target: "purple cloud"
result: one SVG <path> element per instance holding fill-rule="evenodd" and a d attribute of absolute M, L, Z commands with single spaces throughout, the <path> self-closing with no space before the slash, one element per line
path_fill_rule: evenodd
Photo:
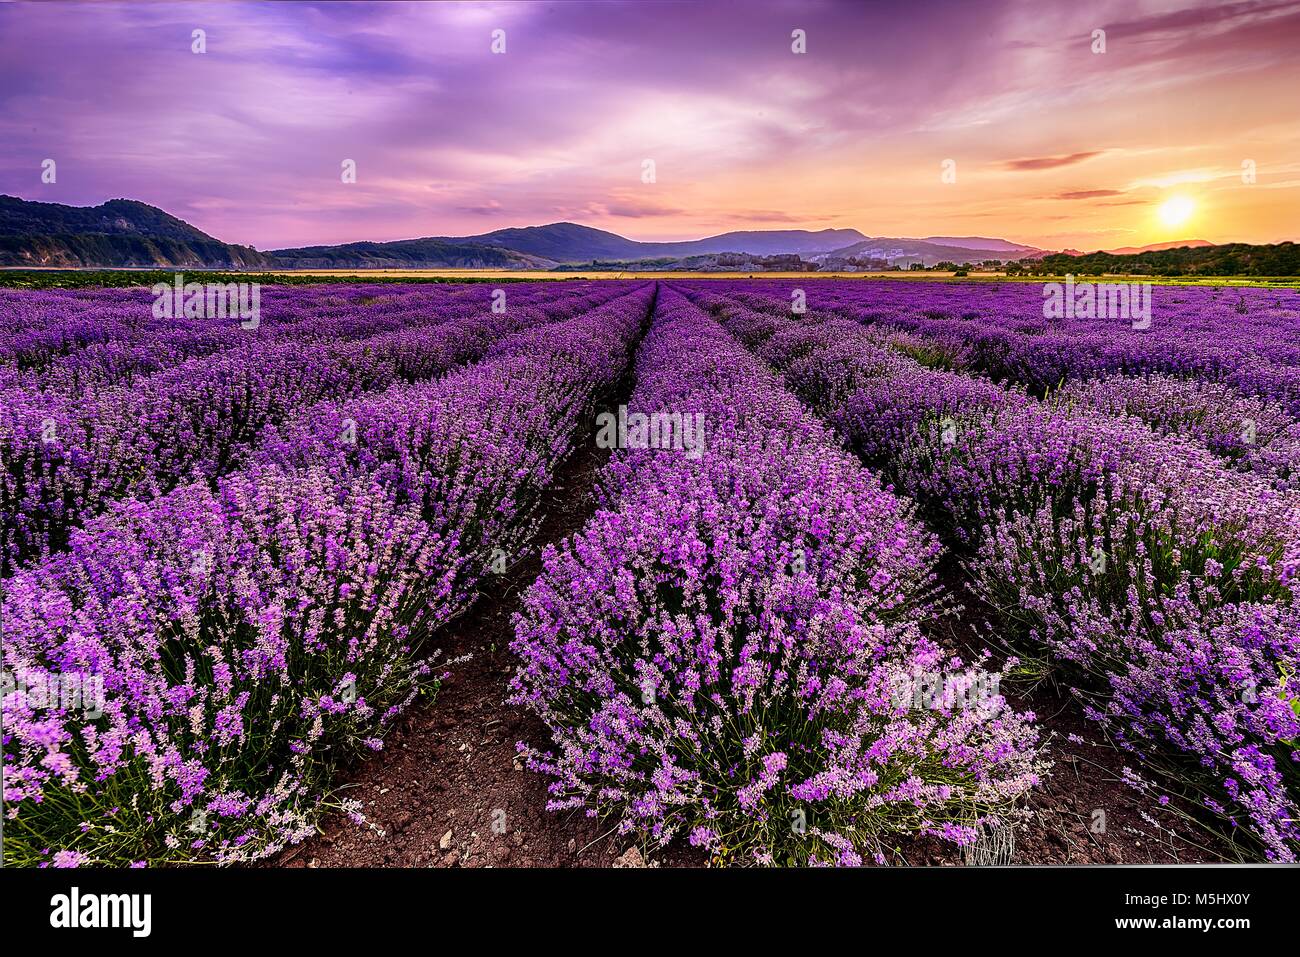
<path fill-rule="evenodd" d="M 835 2 L 577 2 L 557 4 L 0 4 L 0 193 L 83 206 L 121 195 L 156 204 L 222 239 L 264 247 L 464 233 L 566 219 L 617 229 L 635 221 L 638 239 L 687 238 L 753 223 L 856 227 L 880 235 L 942 233 L 976 217 L 1016 236 L 1039 212 L 1009 197 L 936 190 L 938 162 L 956 156 L 962 169 L 1050 172 L 1095 158 L 1108 183 L 1158 175 L 1158 150 L 1187 165 L 1180 151 L 1247 138 L 1261 157 L 1294 155 L 1285 130 L 1296 109 L 1281 93 L 1300 77 L 1290 54 L 1300 43 L 1300 3 L 1187 3 L 1175 10 L 1133 16 L 1127 4 L 916 1 L 904 9 Z M 1098 24 L 1108 25 L 1109 53 L 1090 55 L 1087 37 Z M 39 182 L 44 158 L 58 161 L 58 183 Z M 343 185 L 339 173 L 343 159 L 356 161 L 358 182 Z M 806 31 L 807 53 L 791 51 L 791 30 Z M 206 30 L 207 53 L 190 52 L 195 29 Z M 491 33 L 505 30 L 506 54 L 491 53 Z M 656 161 L 655 183 L 640 181 L 645 158 Z M 1076 193 L 1105 187 L 1075 180 Z M 1118 96 L 1143 110 L 1116 110 Z"/>

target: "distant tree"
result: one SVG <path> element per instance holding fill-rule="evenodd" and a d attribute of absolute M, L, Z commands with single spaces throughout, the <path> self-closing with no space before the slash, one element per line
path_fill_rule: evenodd
<path fill-rule="evenodd" d="M 1166 250 L 1155 250 L 1134 254 L 1117 255 L 1101 252 L 1079 255 L 1054 254 L 1043 257 L 1036 266 L 1026 266 L 1027 271 L 1058 274 L 1097 275 L 1105 273 L 1122 275 L 1201 276 L 1300 276 L 1300 246 L 1290 242 L 1265 245 L 1236 244 L 1202 247 L 1182 247 Z"/>

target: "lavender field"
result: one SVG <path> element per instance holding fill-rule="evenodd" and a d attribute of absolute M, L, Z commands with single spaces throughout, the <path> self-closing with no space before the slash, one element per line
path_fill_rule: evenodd
<path fill-rule="evenodd" d="M 426 787 L 384 788 L 397 822 L 367 805 L 365 784 L 389 763 L 388 739 L 415 714 L 435 715 L 472 662 L 499 661 L 475 702 L 520 734 L 506 742 L 539 820 L 598 820 L 600 832 L 672 863 L 744 865 L 1048 862 L 1024 836 L 1081 773 L 1060 763 L 1058 744 L 1086 738 L 1172 860 L 1296 861 L 1300 845 L 1300 296 L 1292 289 L 1155 286 L 1146 311 L 1053 313 L 1041 283 L 823 280 L 560 281 L 454 285 L 335 284 L 263 288 L 257 319 L 158 317 L 149 289 L 0 290 L 0 571 L 3 575 L 4 864 L 22 866 L 283 863 L 342 816 L 356 834 L 402 832 Z M 1073 842 L 1103 842 L 1107 809 L 1082 803 Z M 501 648 L 465 623 L 486 604 L 510 622 Z M 553 520 L 566 503 L 588 502 L 567 525 Z M 437 734 L 454 736 L 458 712 L 446 712 Z"/>

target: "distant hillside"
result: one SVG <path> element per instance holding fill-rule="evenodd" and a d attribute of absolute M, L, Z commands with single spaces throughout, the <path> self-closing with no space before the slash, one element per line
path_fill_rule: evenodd
<path fill-rule="evenodd" d="M 1216 276 L 1300 276 L 1300 246 L 1290 241 L 1276 244 L 1258 245 L 1236 243 L 1198 247 L 1182 247 L 1124 255 L 1102 252 L 1079 255 L 1052 254 L 1024 265 L 1027 271 L 1060 274 L 1097 274 L 1101 273 L 1166 276 L 1193 275 Z"/>
<path fill-rule="evenodd" d="M 1201 240 L 1183 240 L 1151 244 L 1143 246 L 1130 246 L 1101 251 L 1116 255 L 1129 255 L 1152 251 L 1158 251 L 1186 247 L 1205 247 L 1215 245 L 1207 241 Z"/>
<path fill-rule="evenodd" d="M 164 211 L 137 201 L 113 200 L 96 207 L 78 207 L 0 197 L 0 265 L 13 266 L 341 269 L 545 269 L 601 263 L 613 267 L 700 270 L 864 270 L 918 264 L 958 263 L 1041 254 L 1038 250 L 997 239 L 978 237 L 953 238 L 951 245 L 921 240 L 868 238 L 855 229 L 733 231 L 697 240 L 674 242 L 639 242 L 605 231 L 569 222 L 500 230 L 467 237 L 433 237 L 384 242 L 360 242 L 302 247 L 261 252 L 249 247 L 225 244 Z"/>
<path fill-rule="evenodd" d="M 377 268 L 430 269 L 442 268 L 549 269 L 556 265 L 555 261 L 506 248 L 455 239 L 415 239 L 382 243 L 362 242 L 331 246 L 318 246 L 276 250 L 271 255 L 276 266 L 280 268 L 316 269 L 333 268 Z"/>
<path fill-rule="evenodd" d="M 631 260 L 592 260 L 586 263 L 568 263 L 555 267 L 561 271 L 578 271 L 588 269 L 640 272 L 666 271 L 719 272 L 814 272 L 819 269 L 818 265 L 795 254 L 782 254 L 770 256 L 726 252 L 676 258 L 672 257 Z"/>
<path fill-rule="evenodd" d="M 741 253 L 759 256 L 798 255 L 805 256 L 832 251 L 867 237 L 855 229 L 826 229 L 818 231 L 795 230 L 734 231 L 694 241 L 674 243 L 640 243 L 641 247 L 653 247 L 655 255 L 692 256 L 719 253 Z"/>
<path fill-rule="evenodd" d="M 179 219 L 145 203 L 120 198 L 91 208 L 28 201 L 0 194 L 0 266 L 123 267 L 195 267 L 240 268 L 271 266 L 273 259 L 249 247 L 223 243 Z"/>
<path fill-rule="evenodd" d="M 576 262 L 597 259 L 620 260 L 647 256 L 638 248 L 644 245 L 609 232 L 571 223 L 556 223 L 551 225 L 502 229 L 483 234 L 459 238 L 439 237 L 441 242 L 459 242 L 507 249 L 556 262 Z"/>
<path fill-rule="evenodd" d="M 986 241 L 1014 247 L 1014 249 L 979 248 L 957 245 L 946 245 L 924 240 L 893 238 L 871 238 L 828 253 L 812 256 L 813 261 L 828 263 L 835 261 L 842 262 L 865 261 L 882 263 L 887 266 L 898 265 L 906 267 L 914 263 L 931 266 L 946 262 L 957 264 L 977 263 L 986 260 L 1003 260 L 1018 259 L 1040 254 L 1041 250 L 997 240 Z"/>
<path fill-rule="evenodd" d="M 731 232 L 699 240 L 676 242 L 640 242 L 594 228 L 566 222 L 532 227 L 509 228 L 467 237 L 438 237 L 382 243 L 357 243 L 271 251 L 271 255 L 285 268 L 371 268 L 386 266 L 437 268 L 441 267 L 552 268 L 562 264 L 589 267 L 595 262 L 614 268 L 711 268 L 702 258 L 732 253 L 752 257 L 807 256 L 864 238 L 857 230 L 784 230 Z M 700 259 L 699 265 L 682 265 L 679 260 Z"/>
<path fill-rule="evenodd" d="M 994 238 L 984 237 L 946 237 L 932 236 L 925 237 L 923 241 L 938 245 L 984 251 L 1008 253 L 1023 252 L 1040 252 L 1034 247 Z"/>

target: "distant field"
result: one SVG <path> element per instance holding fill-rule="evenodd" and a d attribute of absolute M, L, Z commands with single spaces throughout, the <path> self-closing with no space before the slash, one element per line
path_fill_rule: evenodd
<path fill-rule="evenodd" d="M 622 271 L 600 270 L 571 271 L 464 269 L 428 270 L 357 270 L 333 269 L 278 271 L 221 271 L 194 269 L 143 270 L 137 269 L 81 269 L 0 267 L 0 288 L 69 288 L 150 286 L 159 282 L 171 282 L 177 273 L 188 273 L 208 281 L 230 282 L 256 279 L 264 284 L 307 285 L 329 282 L 429 283 L 524 282 L 544 280 L 735 280 L 742 279 L 805 280 L 874 280 L 1010 282 L 1040 283 L 1063 280 L 1065 275 L 1009 275 L 1003 272 L 972 271 L 962 277 L 951 271 L 800 272 L 734 272 L 700 273 L 684 271 Z M 1252 276 L 1194 277 L 1115 275 L 1076 276 L 1091 281 L 1148 282 L 1163 285 L 1270 287 L 1300 287 L 1300 277 L 1258 277 Z"/>

